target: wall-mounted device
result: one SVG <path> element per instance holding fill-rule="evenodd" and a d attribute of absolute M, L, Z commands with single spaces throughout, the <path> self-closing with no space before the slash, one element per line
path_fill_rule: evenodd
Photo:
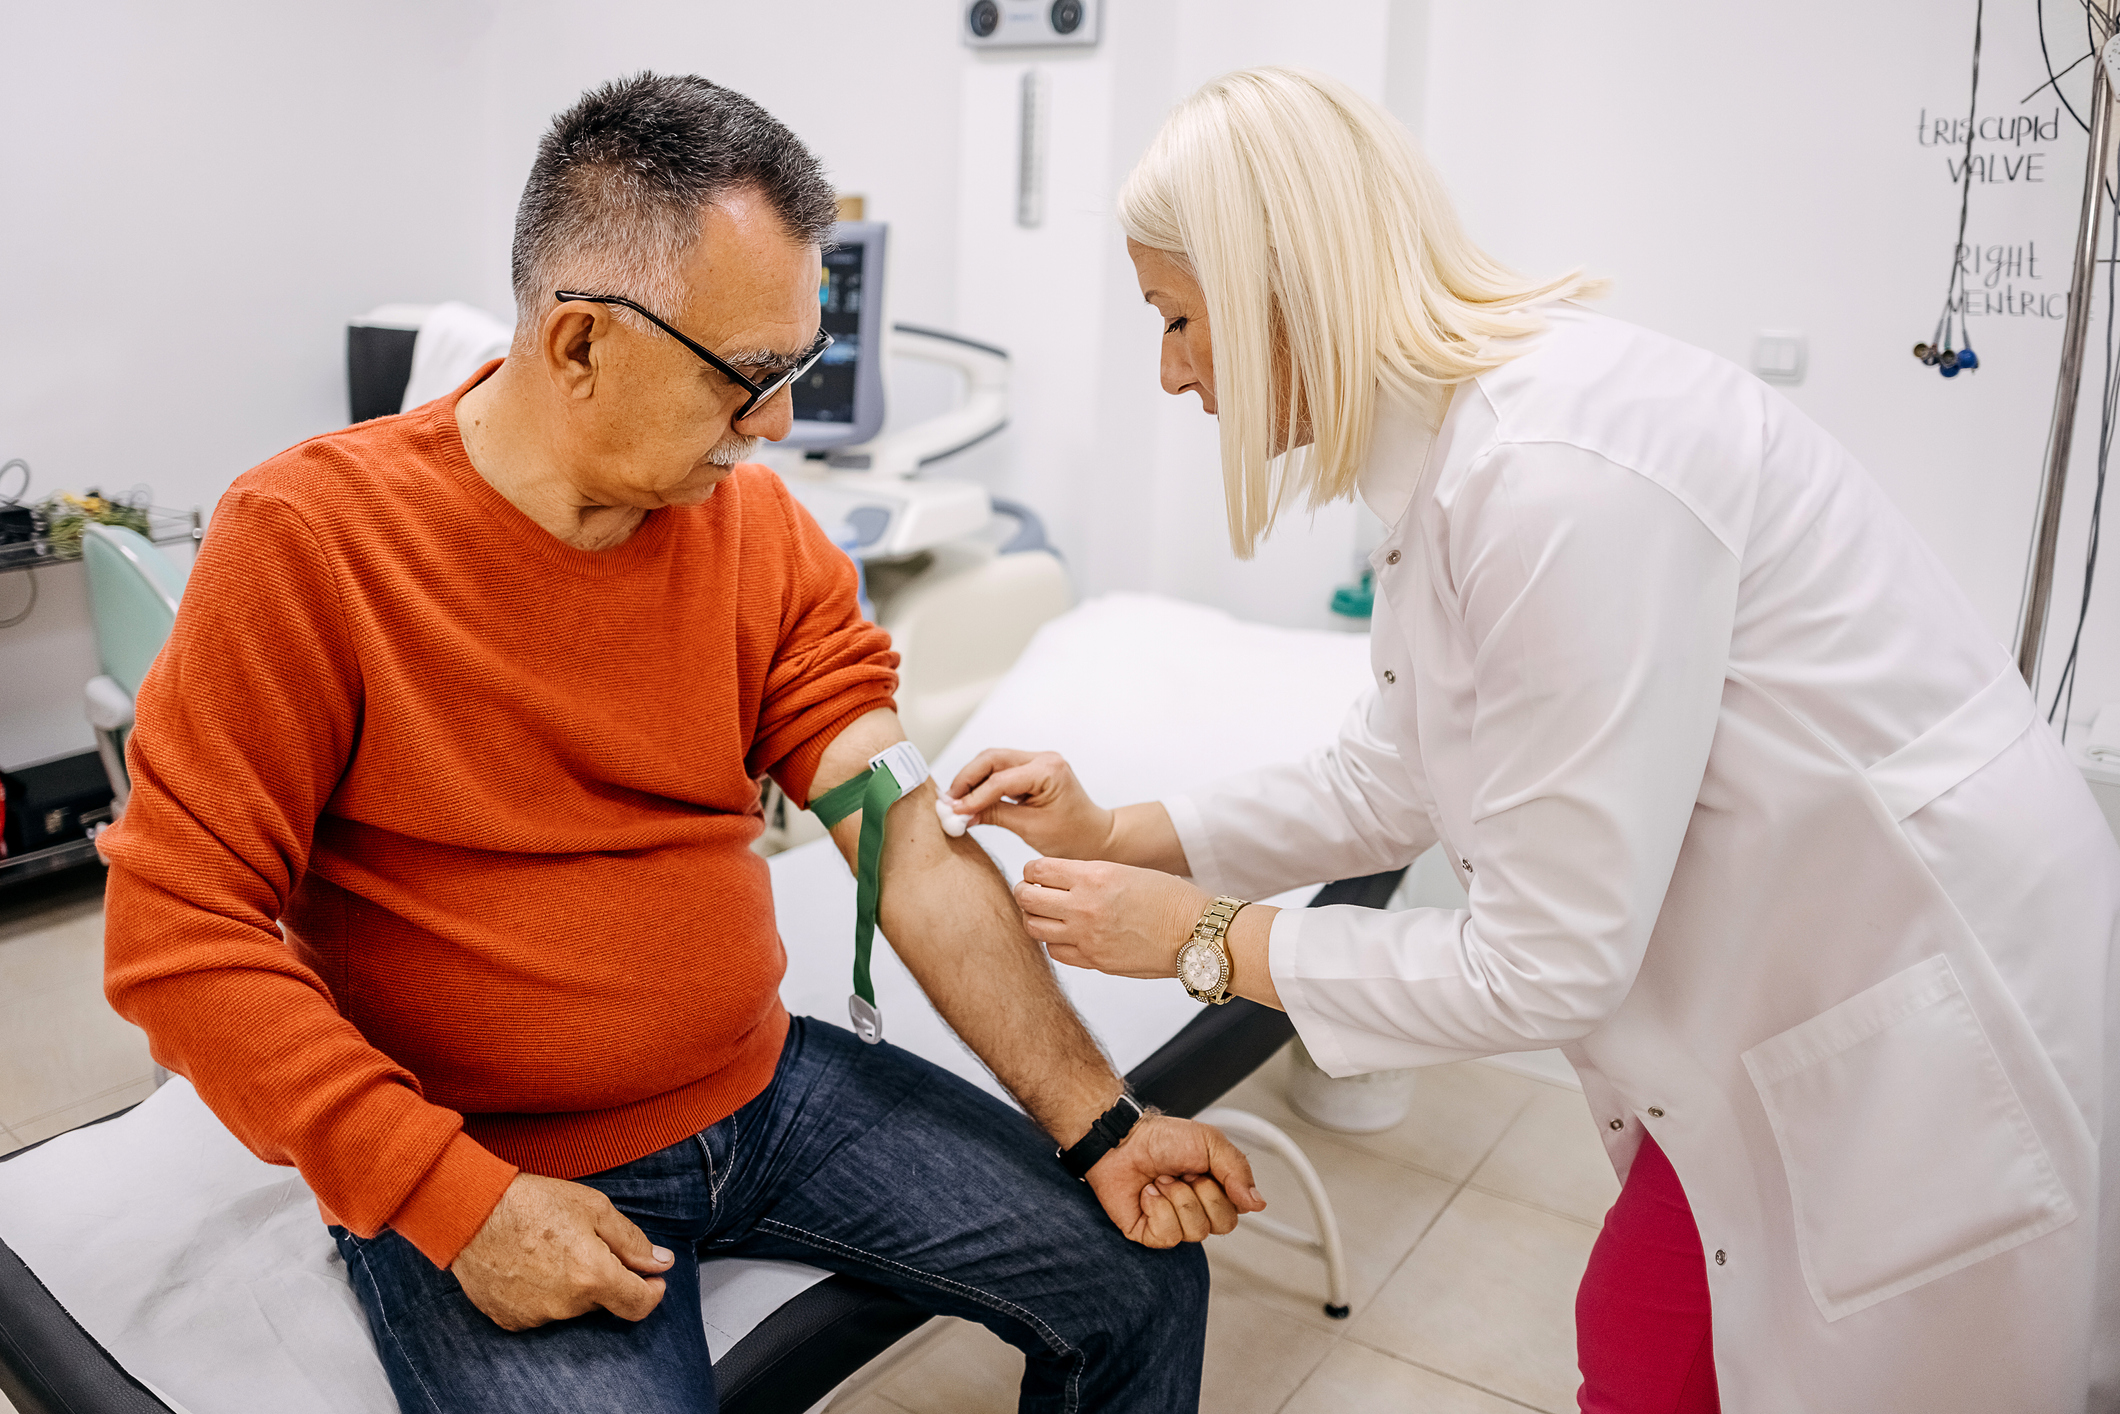
<path fill-rule="evenodd" d="M 1036 228 L 1042 224 L 1044 209 L 1045 162 L 1048 92 L 1045 76 L 1038 68 L 1025 69 L 1020 81 L 1018 179 L 1016 222 L 1022 228 Z"/>
<path fill-rule="evenodd" d="M 1804 380 L 1807 367 L 1807 338 L 1802 332 L 1782 330 L 1761 330 L 1756 337 L 1752 357 L 1752 371 L 1764 382 L 1786 386 L 1800 385 Z"/>
<path fill-rule="evenodd" d="M 964 6 L 961 33 L 964 43 L 975 49 L 1035 46 L 1093 46 L 1098 42 L 1105 0 L 971 0 Z"/>

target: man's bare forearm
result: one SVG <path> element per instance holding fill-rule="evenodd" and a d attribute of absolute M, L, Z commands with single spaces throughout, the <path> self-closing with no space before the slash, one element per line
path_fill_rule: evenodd
<path fill-rule="evenodd" d="M 981 848 L 969 836 L 951 840 L 942 830 L 933 806 L 938 792 L 926 782 L 891 807 L 883 854 L 879 927 L 944 1019 L 1035 1120 L 1063 1146 L 1078 1140 L 1123 1091 L 1122 1082 L 1062 993 L 1042 948 L 1029 937 L 1006 882 Z M 816 794 L 866 768 L 869 757 L 904 738 L 895 714 L 878 710 L 849 725 L 827 751 L 816 778 Z M 832 834 L 851 864 L 858 839 L 858 816 L 841 821 Z"/>
<path fill-rule="evenodd" d="M 1043 948 L 1028 936 L 1006 882 L 981 848 L 969 837 L 951 840 L 940 829 L 933 807 L 936 791 L 927 785 L 894 807 L 886 837 L 881 928 L 944 1019 L 1043 1128 L 1064 1146 L 1079 1139 L 1120 1094 L 1124 1086 L 1059 987 Z"/>

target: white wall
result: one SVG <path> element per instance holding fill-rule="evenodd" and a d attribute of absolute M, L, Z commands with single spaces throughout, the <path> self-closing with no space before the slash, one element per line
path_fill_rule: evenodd
<path fill-rule="evenodd" d="M 1999 638 L 2011 632 L 2060 324 L 1990 318 L 1977 327 L 1984 368 L 1947 384 L 1906 354 L 1935 318 L 1957 207 L 1941 151 L 1916 143 L 1918 116 L 1963 108 L 1971 2 L 1729 8 L 1636 0 L 1591 9 L 1539 0 L 1112 0 L 1105 41 L 1092 52 L 973 54 L 955 39 L 956 0 L 611 1 L 590 9 L 544 0 L 270 6 L 239 0 L 179 11 L 129 0 L 12 15 L 0 62 L 0 190 L 9 194 L 0 240 L 17 336 L 0 347 L 0 457 L 28 456 L 42 490 L 151 484 L 162 504 L 209 506 L 235 474 L 296 440 L 344 421 L 343 320 L 382 301 L 467 298 L 505 314 L 507 237 L 518 188 L 548 117 L 593 82 L 642 67 L 701 73 L 750 93 L 792 125 L 893 230 L 892 314 L 994 340 L 1016 353 L 1015 424 L 953 469 L 1044 510 L 1083 590 L 1154 588 L 1282 623 L 1324 623 L 1326 595 L 1351 572 L 1352 510 L 1291 517 L 1249 565 L 1231 559 L 1222 525 L 1212 422 L 1156 387 L 1157 322 L 1139 301 L 1111 213 L 1113 192 L 1172 104 L 1214 72 L 1255 61 L 1312 64 L 1379 96 L 1425 138 L 1480 240 L 1529 271 L 1585 264 L 1617 280 L 1610 310 L 1744 361 L 1760 327 L 1808 332 L 1813 371 L 1791 397 L 1856 450 L 1950 564 Z M 94 661 L 78 567 L 41 572 L 43 601 L 23 627 L 0 631 L 0 765 L 88 745 L 77 694 Z M 2042 148 L 2045 179 L 1976 189 L 1970 239 L 2037 247 L 2039 290 L 2063 290 L 2083 141 L 2070 127 Z M 1053 127 L 1045 225 L 1014 226 L 1016 83 L 1028 61 L 1050 77 Z M 1991 11 L 1984 87 L 1991 111 L 2045 113 L 2028 14 Z M 2120 693 L 2110 625 L 2118 567 L 2099 596 L 2078 708 Z M 2074 599 L 2085 495 L 2071 497 L 2058 599 Z M 0 577 L 0 618 L 26 586 Z"/>
<path fill-rule="evenodd" d="M 0 52 L 0 256 L 12 329 L 0 346 L 0 458 L 26 457 L 36 472 L 32 493 L 151 485 L 160 504 L 210 506 L 233 476 L 296 440 L 344 422 L 343 330 L 346 317 L 389 299 L 443 299 L 475 271 L 476 206 L 459 151 L 437 136 L 477 129 L 480 5 L 399 0 L 297 9 L 253 0 L 212 5 L 92 4 L 11 7 Z M 81 686 L 96 670 L 80 566 L 39 570 L 40 603 L 24 625 L 0 631 L 0 764 L 12 765 L 92 744 L 79 707 Z M 0 576 L 0 617 L 10 616 L 28 587 L 21 574 Z"/>
<path fill-rule="evenodd" d="M 1417 69 L 1420 39 L 1416 25 L 1393 31 L 1394 11 L 1412 7 L 1373 0 L 1295 7 L 1271 0 L 1116 0 L 1098 50 L 1074 54 L 979 54 L 963 88 L 958 311 L 962 326 L 1015 350 L 1018 387 L 1006 487 L 1043 509 L 1085 592 L 1124 587 L 1155 590 L 1229 608 L 1247 619 L 1326 627 L 1331 589 L 1353 575 L 1354 511 L 1348 504 L 1288 517 L 1251 563 L 1235 562 L 1228 547 L 1214 425 L 1192 397 L 1169 399 L 1156 383 L 1160 324 L 1142 301 L 1113 216 L 1113 195 L 1171 108 L 1207 77 L 1261 62 L 1303 65 L 1333 73 L 1373 96 L 1384 97 L 1389 57 Z M 1044 226 L 1026 232 L 1013 223 L 1015 113 L 1022 71 L 1035 63 L 1051 83 L 1054 142 Z"/>
<path fill-rule="evenodd" d="M 1753 7 L 1642 0 L 1589 7 L 1555 0 L 1432 0 L 1425 139 L 1477 240 L 1526 272 L 1554 272 L 1580 264 L 1615 280 L 1607 310 L 1748 364 L 1757 330 L 1800 329 L 1810 337 L 1810 376 L 1788 396 L 1854 451 L 1947 562 L 1999 640 L 2011 640 L 2058 359 L 2060 320 L 1991 317 L 1973 325 L 1982 368 L 1948 381 L 1913 361 L 1910 346 L 1931 334 L 1948 274 L 1959 204 L 1944 149 L 1919 142 L 1921 119 L 1965 115 L 1973 1 L 1873 0 L 1860 6 L 1816 0 Z M 2064 113 L 2056 140 L 2000 148 L 1995 182 L 1973 188 L 1967 244 L 2035 247 L 2037 275 L 2002 282 L 2050 296 L 2064 293 L 2081 189 L 2085 140 Z M 2051 93 L 2019 102 L 2045 80 L 2029 4 L 1988 10 L 1981 87 L 1983 113 L 2052 117 Z M 2061 560 L 2050 646 L 2074 627 L 2098 398 L 2088 390 Z M 2109 565 L 2087 634 L 2076 709 L 2120 696 L 2113 613 L 2120 566 Z M 2080 15 L 2073 30 L 2057 19 L 2050 33 L 2058 67 L 2082 52 Z M 2080 110 L 2090 71 L 2086 65 L 2064 82 Z"/>
<path fill-rule="evenodd" d="M 1211 422 L 1156 389 L 1156 321 L 1140 304 L 1111 214 L 1111 194 L 1172 104 L 1213 72 L 1254 61 L 1313 63 L 1382 95 L 1393 15 L 1419 0 L 1345 0 L 1298 10 L 1266 0 L 1113 0 L 1105 41 L 1092 52 L 1039 58 L 1054 82 L 1047 224 L 1028 232 L 1013 225 L 1015 102 L 1023 55 L 974 54 L 956 39 L 957 0 L 610 1 L 591 8 L 545 0 L 387 0 L 288 7 L 241 0 L 178 9 L 130 0 L 11 13 L 0 60 L 0 190 L 9 194 L 0 247 L 19 335 L 0 349 L 0 457 L 28 457 L 39 492 L 152 485 L 159 504 L 210 507 L 232 477 L 295 441 L 344 423 L 343 323 L 377 303 L 462 298 L 507 315 L 507 242 L 517 193 L 548 118 L 594 82 L 642 68 L 698 72 L 750 94 L 790 124 L 892 230 L 892 316 L 961 330 L 1008 346 L 1018 359 L 1014 427 L 952 468 L 1045 511 L 1083 591 L 1152 587 L 1277 621 L 1322 623 L 1331 585 L 1349 575 L 1353 519 L 1345 507 L 1287 524 L 1251 566 L 1231 561 L 1222 529 Z M 0 633 L 0 765 L 88 746 L 78 694 L 95 661 L 79 567 L 39 571 L 41 602 L 27 623 Z M 1400 76 L 1418 73 L 1417 33 L 1400 24 Z M 938 390 L 905 376 L 902 404 L 933 404 Z M 0 577 L 0 619 L 28 584 Z"/>
<path fill-rule="evenodd" d="M 477 0 L 386 0 L 291 7 L 239 0 L 184 7 L 111 1 L 10 12 L 0 58 L 0 190 L 7 194 L 0 249 L 16 336 L 0 344 L 0 457 L 25 456 L 37 472 L 33 493 L 150 484 L 159 504 L 210 507 L 235 475 L 298 440 L 345 423 L 344 322 L 378 303 L 466 298 L 508 314 L 507 247 L 514 202 L 542 128 L 588 84 L 641 67 L 697 71 L 747 91 L 787 118 L 824 156 L 844 188 L 870 193 L 873 213 L 897 226 L 896 288 L 901 314 L 947 325 L 953 312 L 955 46 L 953 5 L 781 4 L 492 4 Z M 96 669 L 80 567 L 38 571 L 40 603 L 23 626 L 0 631 L 0 765 L 89 746 L 79 687 Z M 29 581 L 0 576 L 0 619 L 11 615 Z"/>

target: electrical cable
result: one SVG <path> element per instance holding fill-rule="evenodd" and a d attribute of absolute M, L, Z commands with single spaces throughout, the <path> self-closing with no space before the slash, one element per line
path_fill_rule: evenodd
<path fill-rule="evenodd" d="M 2035 0 L 2035 15 L 2043 67 L 2048 76 L 2048 83 L 2040 88 L 2052 86 L 2058 99 L 2079 127 L 2088 134 L 2089 124 L 2075 109 L 2059 82 L 2061 76 L 2053 68 L 2045 30 L 2043 0 Z M 2028 536 L 2016 621 L 2022 624 L 2033 590 L 2039 533 L 2039 518 L 2035 515 Z M 2062 75 L 2070 72 L 2086 59 L 2097 58 L 2090 0 L 2079 0 L 2083 8 L 2093 47 L 2063 70 Z M 2120 195 L 2116 193 L 2108 175 L 2100 180 L 2103 194 L 2120 211 Z M 2032 681 L 2036 697 L 2039 674 L 2035 668 Z"/>
<path fill-rule="evenodd" d="M 1974 140 L 1977 129 L 1977 101 L 1984 18 L 1984 0 L 1976 0 L 1976 21 L 1971 66 L 1967 136 L 1964 168 L 1961 185 L 1961 206 L 1952 260 L 1952 283 L 1957 286 L 1962 299 L 1965 275 L 1964 240 L 1969 208 Z M 1967 353 L 1971 353 L 1965 322 L 1967 311 L 1961 311 L 1959 318 L 1960 331 Z M 1950 328 L 1945 324 L 1945 351 L 1951 351 Z M 1951 302 L 1947 292 L 1945 314 L 1947 321 L 1951 312 Z M 1946 361 L 1945 368 L 1947 377 L 1954 366 Z"/>
<path fill-rule="evenodd" d="M 2113 201 L 2110 258 L 2107 264 L 2107 324 L 2099 438 L 2095 467 L 2094 492 L 2087 535 L 2084 575 L 2077 621 L 2047 716 L 2050 725 L 2059 714 L 2061 739 L 2066 741 L 2082 640 L 2090 606 L 2101 536 L 2102 506 L 2116 426 L 2120 426 L 2120 380 L 2115 371 L 2116 299 L 2115 262 L 2120 262 L 2120 201 Z"/>
<path fill-rule="evenodd" d="M 2057 73 L 2053 68 L 2044 27 L 2043 0 L 2035 0 L 2035 17 L 2039 37 L 2043 68 L 2047 74 L 2047 81 L 2038 86 L 2019 103 L 2028 102 L 2045 88 L 2052 87 L 2058 99 L 2079 127 L 2087 133 L 2089 126 L 2085 118 L 2077 112 L 2058 81 L 2083 63 L 2098 57 L 2094 19 L 2103 20 L 2109 34 L 2114 27 L 2120 11 L 2097 10 L 2086 0 L 2079 0 L 2085 13 L 2087 35 L 2093 46 Z M 2118 200 L 2109 179 L 2105 184 L 2108 197 Z"/>
<path fill-rule="evenodd" d="M 10 618 L 0 619 L 0 629 L 12 628 L 25 621 L 34 609 L 38 599 L 38 587 L 34 570 L 24 570 L 24 576 L 28 583 L 29 591 L 27 599 L 21 610 Z"/>
<path fill-rule="evenodd" d="M 2094 55 L 2087 52 L 2079 57 L 2057 74 L 2052 74 L 2049 66 L 2050 77 L 2047 81 L 2039 85 L 2030 93 L 2019 100 L 2018 106 L 2028 103 L 2042 91 L 2050 87 L 2055 87 L 2058 97 L 2060 92 L 2058 87 L 2059 79 L 2065 77 Z"/>
<path fill-rule="evenodd" d="M 2120 272 L 2120 192 L 2116 192 L 2112 172 L 2099 173 L 2099 188 L 2113 222 L 2109 257 L 2092 263 L 2093 289 L 2098 264 L 2107 267 L 2107 323 L 2098 442 L 2094 462 L 2094 484 L 2085 549 L 2084 576 L 2075 629 L 2048 708 L 2047 721 L 2051 726 L 2058 715 L 2061 738 L 2066 741 L 2101 540 L 2103 501 L 2113 444 L 2120 431 L 2120 325 L 2120 288 L 2116 288 L 2115 274 Z M 2101 8 L 2082 0 L 2089 51 L 2058 74 L 2054 73 L 2044 27 L 2043 0 L 2035 0 L 2042 59 L 2049 83 L 2065 108 L 2087 133 L 2090 126 L 2068 100 L 2058 80 L 2088 57 L 2102 63 L 2097 37 L 2101 28 L 2110 36 L 2120 11 Z M 2017 616 L 2022 620 L 2031 591 L 2039 530 L 2034 524 Z M 2079 297 L 2091 298 L 2090 288 Z"/>
<path fill-rule="evenodd" d="M 1946 379 L 1979 367 L 1979 359 L 1970 346 L 1969 319 L 1969 300 L 1965 287 L 1965 235 L 1973 173 L 1973 151 L 1977 127 L 1977 103 L 1984 20 L 1984 0 L 1976 0 L 1976 16 L 1972 55 L 1965 153 L 1961 176 L 1961 206 L 1943 305 L 1931 341 L 1914 345 L 1914 357 L 1925 365 L 1935 366 Z"/>
<path fill-rule="evenodd" d="M 2089 129 L 2087 121 L 2078 114 L 2059 85 L 2059 75 L 2054 71 L 2045 33 L 2043 10 L 2043 0 L 2035 0 L 2035 16 L 2039 37 L 2043 65 L 2048 77 L 2048 81 L 2054 88 L 2057 96 L 2074 121 L 2087 133 Z"/>

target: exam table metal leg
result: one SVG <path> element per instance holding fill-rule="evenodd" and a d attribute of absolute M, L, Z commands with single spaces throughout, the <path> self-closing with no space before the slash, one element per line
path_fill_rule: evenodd
<path fill-rule="evenodd" d="M 1351 1310 L 1344 1252 L 1334 1211 L 1321 1179 L 1305 1153 L 1289 1134 L 1255 1114 L 1235 1108 L 1214 1107 L 1200 1112 L 1199 1121 L 1219 1127 L 1241 1143 L 1271 1152 L 1288 1164 L 1301 1183 L 1313 1214 L 1316 1236 L 1261 1215 L 1246 1215 L 1242 1223 L 1273 1239 L 1320 1256 L 1326 1268 L 1328 1297 L 1323 1310 L 1332 1319 L 1347 1319 Z"/>

